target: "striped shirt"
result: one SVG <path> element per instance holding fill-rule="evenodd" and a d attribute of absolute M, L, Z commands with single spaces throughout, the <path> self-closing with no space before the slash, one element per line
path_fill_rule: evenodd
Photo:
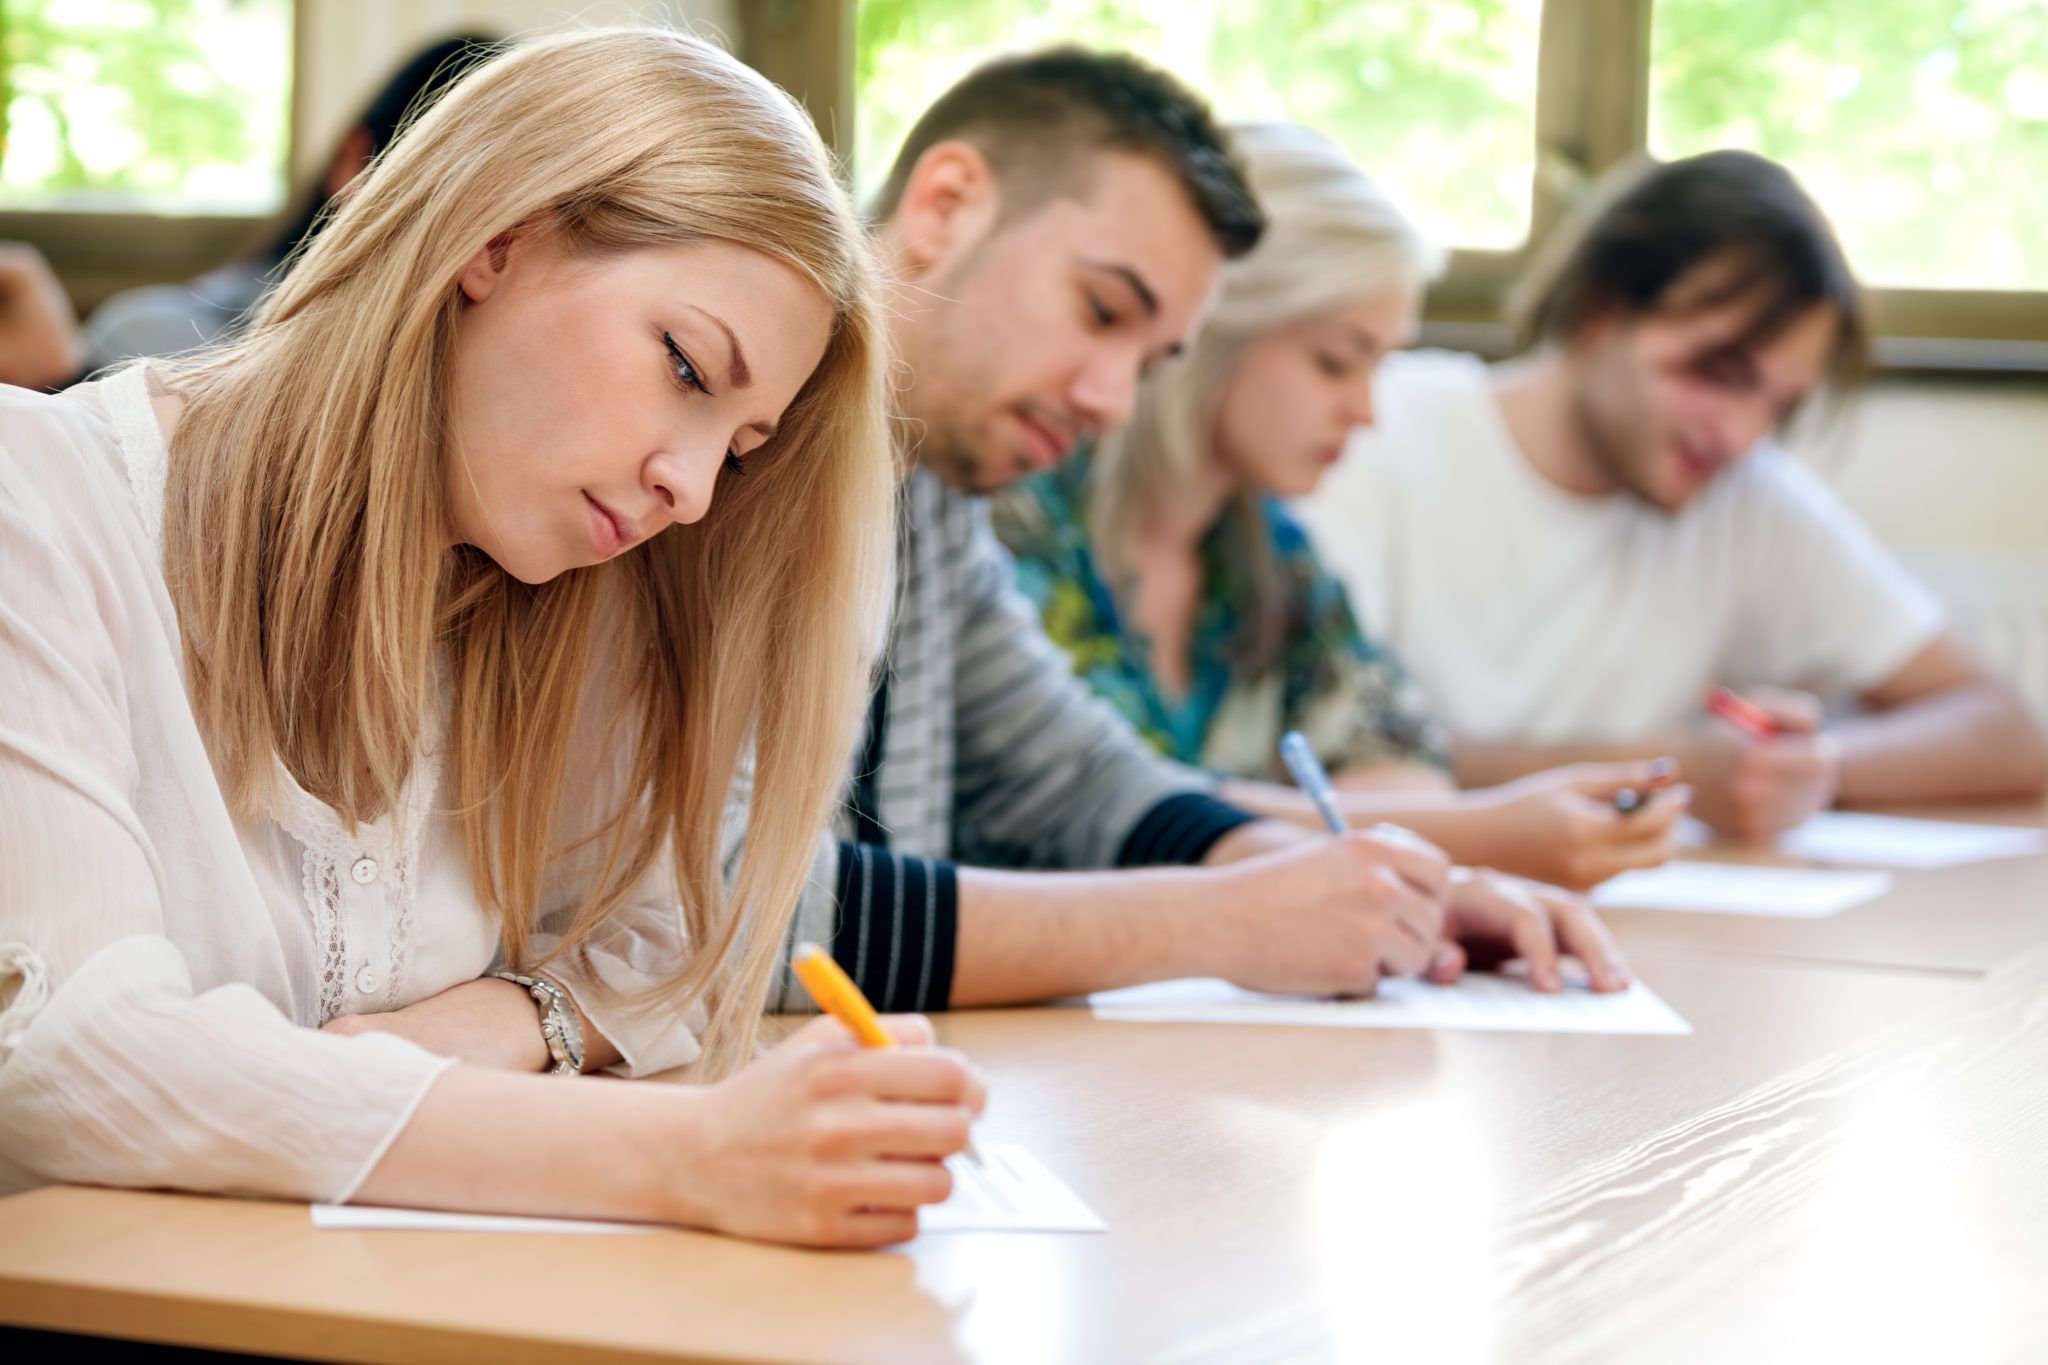
<path fill-rule="evenodd" d="M 878 689 L 846 802 L 831 831 L 822 836 L 789 940 L 825 943 L 873 1002 L 883 1010 L 943 1010 L 951 998 L 958 901 L 956 863 L 1074 869 L 1198 862 L 1222 835 L 1253 818 L 1211 796 L 1212 778 L 1158 757 L 1117 713 L 1074 676 L 1069 659 L 1046 637 L 1036 608 L 1017 591 L 1011 561 L 990 530 L 986 499 L 946 488 L 934 474 L 920 468 L 904 483 L 896 608 Z M 811 1008 L 801 986 L 785 971 L 778 1003 L 785 1011 Z"/>

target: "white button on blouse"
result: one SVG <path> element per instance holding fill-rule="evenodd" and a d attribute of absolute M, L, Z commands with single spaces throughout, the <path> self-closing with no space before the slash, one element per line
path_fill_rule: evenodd
<path fill-rule="evenodd" d="M 373 967 L 366 965 L 359 969 L 355 977 L 355 985 L 357 990 L 364 995 L 374 994 L 379 984 L 378 975 Z"/>
<path fill-rule="evenodd" d="M 375 881 L 378 874 L 378 866 L 374 859 L 363 857 L 354 862 L 350 870 L 351 879 L 358 885 L 368 885 Z"/>

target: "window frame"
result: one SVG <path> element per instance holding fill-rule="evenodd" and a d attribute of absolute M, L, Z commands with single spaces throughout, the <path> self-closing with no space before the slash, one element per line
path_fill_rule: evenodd
<path fill-rule="evenodd" d="M 1573 199 L 1607 169 L 1647 150 L 1653 0 L 1544 0 L 1539 28 L 1534 165 L 1529 238 L 1514 251 L 1455 250 L 1425 305 L 1423 341 L 1501 356 L 1511 344 L 1503 309 L 1509 288 L 1529 263 L 1536 247 L 1563 219 Z M 2048 373 L 2048 291 L 1867 287 L 1879 369 L 1892 373 Z M 855 0 L 769 0 L 742 6 L 742 56 L 803 100 L 843 164 L 852 163 Z"/>

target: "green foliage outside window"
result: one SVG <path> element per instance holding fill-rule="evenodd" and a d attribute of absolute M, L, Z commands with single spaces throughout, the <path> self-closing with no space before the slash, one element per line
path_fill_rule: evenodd
<path fill-rule="evenodd" d="M 1813 0 L 1794 6 L 1743 0 L 1658 0 L 1653 13 L 1651 148 L 1660 155 L 1681 155 L 1721 146 L 1748 147 L 1790 164 L 1829 212 L 1862 276 L 1872 285 L 2048 290 L 2048 4 L 2040 0 Z"/>
<path fill-rule="evenodd" d="M 1533 152 L 1538 0 L 967 0 L 859 0 L 856 55 L 856 181 L 864 192 L 878 184 L 910 122 L 951 82 L 987 56 L 1068 40 L 1135 51 L 1194 84 L 1230 119 L 1293 119 L 1325 130 L 1400 194 L 1442 241 L 1512 250 L 1528 233 Z"/>
<path fill-rule="evenodd" d="M 265 213 L 283 200 L 289 115 L 292 0 L 0 0 L 0 206 Z"/>
<path fill-rule="evenodd" d="M 1731 145 L 1751 147 L 1791 163 L 1830 211 L 1862 273 L 1875 285 L 2048 289 L 2048 44 L 2048 0 L 1656 0 L 1652 14 L 1650 149 L 1661 156 Z M 1326 130 L 1402 196 L 1443 243 L 1512 250 L 1528 233 L 1540 0 L 857 0 L 856 178 L 863 191 L 877 184 L 909 123 L 952 80 L 988 55 L 1066 40 L 1132 49 L 1190 80 L 1229 118 L 1292 118 Z M 290 86 L 292 0 L 0 0 L 0 206 L 268 212 L 283 197 Z"/>
<path fill-rule="evenodd" d="M 2048 290 L 2048 0 L 1656 0 L 1652 10 L 1650 150 L 1669 157 L 1721 146 L 1747 146 L 1790 163 L 1832 215 L 1860 272 L 1872 285 Z M 1191 81 L 1229 118 L 1289 117 L 1327 131 L 1399 193 L 1441 243 L 1513 250 L 1528 234 L 1540 0 L 858 0 L 855 177 L 864 190 L 878 183 L 909 121 L 950 82 L 986 56 L 1066 39 L 1135 50 Z"/>

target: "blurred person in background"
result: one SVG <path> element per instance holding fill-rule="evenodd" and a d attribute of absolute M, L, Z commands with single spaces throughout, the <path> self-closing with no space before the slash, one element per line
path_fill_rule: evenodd
<path fill-rule="evenodd" d="M 1224 267 L 1219 298 L 1186 354 L 1159 367 L 1144 381 L 1132 420 L 1057 469 L 1025 480 L 996 497 L 994 527 L 1017 560 L 1018 581 L 1081 676 L 1165 755 L 1224 776 L 1223 796 L 1246 809 L 1320 827 L 1314 804 L 1290 786 L 1275 749 L 1284 732 L 1301 730 L 1326 768 L 1353 823 L 1387 820 L 1421 833 L 1457 860 L 1579 888 L 1668 859 L 1684 791 L 1647 792 L 1658 779 L 1648 763 L 1577 767 L 1535 775 L 1500 789 L 1459 794 L 1448 777 L 1447 741 L 1397 657 L 1362 632 L 1344 591 L 1280 500 L 1309 494 L 1341 456 L 1348 433 L 1372 422 L 1374 375 L 1383 358 L 1413 337 L 1422 294 L 1440 258 L 1380 187 L 1328 138 L 1293 124 L 1258 124 L 1231 134 L 1269 225 L 1257 248 Z M 1632 787 L 1646 802 L 1618 811 L 1615 797 Z"/>
<path fill-rule="evenodd" d="M 1726 151 L 1618 170 L 1539 259 L 1516 304 L 1521 354 L 1496 367 L 1467 355 L 1418 351 L 1389 359 L 1377 395 L 1377 422 L 1301 510 L 1348 587 L 1367 631 L 1399 652 L 1452 734 L 1455 771 L 1465 785 L 1499 784 L 1558 764 L 1677 756 L 1703 821 L 1736 838 L 1768 838 L 1833 805 L 2032 796 L 2048 781 L 2042 738 L 2013 688 L 1990 673 L 1958 637 L 1936 601 L 1775 437 L 1824 385 L 1843 396 L 1867 369 L 1864 301 L 1824 215 L 1785 168 L 1751 153 Z M 1702 713 L 1711 688 L 1732 688 L 1753 705 L 1746 725 Z"/>
<path fill-rule="evenodd" d="M 256 249 L 186 283 L 144 286 L 119 293 L 102 302 L 80 329 L 68 298 L 41 253 L 21 243 L 0 243 L 0 382 L 41 389 L 61 388 L 99 370 L 133 358 L 176 355 L 228 338 L 245 326 L 257 301 L 288 267 L 294 253 L 321 230 L 345 190 L 409 121 L 427 108 L 466 71 L 495 51 L 495 40 L 478 34 L 457 34 L 424 47 L 401 66 L 340 138 L 317 179 Z"/>
<path fill-rule="evenodd" d="M 828 945 L 845 968 L 891 1008 L 938 1008 L 1026 1002 L 1175 977 L 1224 977 L 1256 990 L 1371 993 L 1382 975 L 1457 976 L 1467 941 L 1525 949 L 1536 984 L 1555 989 L 1559 952 L 1579 951 L 1604 989 L 1627 984 L 1611 944 L 1521 882 L 1453 873 L 1439 849 L 1387 825 L 1333 837 L 1236 806 L 1207 773 L 1168 761 L 1080 680 L 1016 585 L 1011 561 L 990 531 L 987 495 L 1029 473 L 1053 468 L 1129 418 L 1142 376 L 1190 344 L 1225 261 L 1251 252 L 1265 223 L 1226 136 L 1198 97 L 1167 75 L 1123 54 L 1064 48 L 994 61 L 967 75 L 931 106 L 908 133 L 871 210 L 894 289 L 890 310 L 906 471 L 898 607 L 846 810 L 820 849 L 798 916 L 800 935 Z"/>

